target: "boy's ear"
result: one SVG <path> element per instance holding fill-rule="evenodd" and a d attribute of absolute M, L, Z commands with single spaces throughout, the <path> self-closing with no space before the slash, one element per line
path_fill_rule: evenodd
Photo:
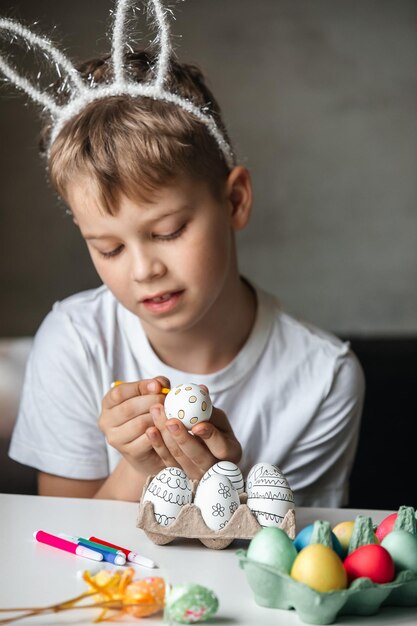
<path fill-rule="evenodd" d="M 237 231 L 243 229 L 247 224 L 250 217 L 252 205 L 252 185 L 249 170 L 242 166 L 236 166 L 230 171 L 226 184 L 226 196 L 231 208 L 231 220 L 232 228 Z"/>

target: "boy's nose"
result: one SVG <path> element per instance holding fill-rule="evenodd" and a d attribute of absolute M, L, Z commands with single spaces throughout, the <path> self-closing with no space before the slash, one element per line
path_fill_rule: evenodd
<path fill-rule="evenodd" d="M 165 266 L 162 261 L 144 250 L 141 250 L 134 253 L 131 260 L 131 274 L 134 281 L 139 282 L 144 282 L 164 274 L 166 270 Z"/>

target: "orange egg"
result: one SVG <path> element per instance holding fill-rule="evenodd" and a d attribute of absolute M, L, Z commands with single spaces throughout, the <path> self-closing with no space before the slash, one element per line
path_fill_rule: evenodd
<path fill-rule="evenodd" d="M 334 550 L 321 544 L 310 544 L 299 552 L 293 564 L 291 571 L 291 577 L 298 581 L 303 583 L 319 592 L 325 592 L 343 589 L 347 587 L 347 575 L 342 562 Z"/>

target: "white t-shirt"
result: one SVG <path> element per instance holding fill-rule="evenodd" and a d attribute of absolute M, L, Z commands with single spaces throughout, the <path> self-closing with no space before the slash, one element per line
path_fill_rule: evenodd
<path fill-rule="evenodd" d="M 104 285 L 97 289 L 79 293 L 55 304 L 37 332 L 28 362 L 19 413 L 9 452 L 11 458 L 44 472 L 74 479 L 97 479 L 105 477 L 114 469 L 120 458 L 119 453 L 107 443 L 97 424 L 101 409 L 101 402 L 114 380 L 132 381 L 162 375 L 168 377 L 172 386 L 185 382 L 195 382 L 207 385 L 214 405 L 224 410 L 243 449 L 243 456 L 239 465 L 245 478 L 254 463 L 267 461 L 281 468 L 294 492 L 297 506 L 339 506 L 347 502 L 348 479 L 356 448 L 364 391 L 364 382 L 361 367 L 347 344 L 284 313 L 274 297 L 257 289 L 258 307 L 256 321 L 248 340 L 233 361 L 222 370 L 206 375 L 198 375 L 176 370 L 163 363 L 154 352 L 137 317 L 124 308 Z"/>

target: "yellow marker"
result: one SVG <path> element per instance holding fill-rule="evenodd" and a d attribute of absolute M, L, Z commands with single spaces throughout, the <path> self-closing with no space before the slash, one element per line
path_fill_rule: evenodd
<path fill-rule="evenodd" d="M 119 385 L 124 384 L 124 382 L 122 381 L 114 381 L 111 385 L 111 389 Z M 170 392 L 170 388 L 163 387 L 161 390 L 161 393 L 165 395 L 166 395 Z"/>

